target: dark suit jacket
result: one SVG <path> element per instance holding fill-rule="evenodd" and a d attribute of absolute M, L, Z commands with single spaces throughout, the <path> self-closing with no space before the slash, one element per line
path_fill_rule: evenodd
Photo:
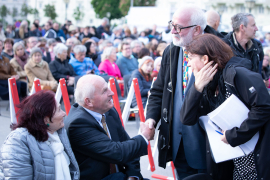
<path fill-rule="evenodd" d="M 86 179 L 99 180 L 109 175 L 109 169 L 110 163 L 117 164 L 120 171 L 130 176 L 136 176 L 142 178 L 140 171 L 139 157 L 147 154 L 147 144 L 141 134 L 131 139 L 123 128 L 117 112 L 114 108 L 105 113 L 107 125 L 112 139 L 109 138 L 106 133 L 93 116 L 87 112 L 84 108 L 75 103 L 71 108 L 68 116 L 65 120 L 65 125 L 71 145 L 73 151 L 79 165 L 81 175 L 80 179 L 82 180 Z"/>

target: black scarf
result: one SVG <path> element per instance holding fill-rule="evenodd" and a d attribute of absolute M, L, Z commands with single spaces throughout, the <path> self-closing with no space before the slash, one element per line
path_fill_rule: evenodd
<path fill-rule="evenodd" d="M 204 89 L 204 94 L 206 94 L 207 99 L 209 103 L 210 109 L 212 111 L 214 110 L 224 102 L 226 98 L 225 99 L 226 88 L 225 86 L 223 77 L 222 72 L 223 72 L 222 70 L 218 70 L 213 79 L 213 80 L 208 83 Z M 218 93 L 215 98 L 215 96 L 216 90 L 218 86 Z"/>

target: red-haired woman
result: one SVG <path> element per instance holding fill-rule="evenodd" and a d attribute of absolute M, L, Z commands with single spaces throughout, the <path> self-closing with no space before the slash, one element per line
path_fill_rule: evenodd
<path fill-rule="evenodd" d="M 1 150 L 0 162 L 5 178 L 10 179 L 47 179 L 56 180 L 60 179 L 71 180 L 71 179 L 75 180 L 79 179 L 79 168 L 69 142 L 64 125 L 63 119 L 66 114 L 61 110 L 60 105 L 55 99 L 55 94 L 51 91 L 40 91 L 28 97 L 17 106 L 20 108 L 18 112 L 18 123 L 15 130 L 10 133 L 4 143 Z"/>
<path fill-rule="evenodd" d="M 151 56 L 146 56 L 139 60 L 139 62 L 138 69 L 133 71 L 131 75 L 131 77 L 128 83 L 128 87 L 130 88 L 133 78 L 137 78 L 138 80 L 143 106 L 144 107 L 145 107 L 147 100 L 148 97 L 148 93 L 150 89 L 152 84 L 152 79 L 151 74 L 153 71 L 154 61 Z M 132 100 L 131 107 L 133 107 L 137 106 L 137 103 L 135 95 Z"/>
<path fill-rule="evenodd" d="M 250 70 L 252 66 L 250 60 L 237 57 L 233 57 L 233 53 L 231 48 L 219 38 L 213 35 L 207 34 L 196 36 L 193 40 L 185 49 L 190 53 L 188 54 L 189 60 L 188 65 L 192 70 L 195 77 L 195 82 L 188 92 L 185 98 L 180 114 L 180 119 L 184 125 L 193 125 L 198 122 L 200 116 L 205 115 L 214 110 L 218 107 L 232 94 L 236 95 L 247 107 L 249 111 L 247 119 L 243 121 L 240 127 L 235 127 L 231 129 L 224 130 L 223 135 L 220 135 L 221 141 L 233 147 L 243 144 L 250 140 L 255 134 L 259 132 L 259 139 L 254 150 L 245 156 L 233 159 L 233 161 L 227 161 L 216 164 L 212 159 L 208 141 L 206 141 L 206 150 L 207 170 L 209 175 L 214 179 L 235 179 L 239 180 L 250 179 L 270 179 L 269 162 L 270 164 L 270 146 L 269 142 L 270 134 L 270 97 L 262 79 L 261 75 Z"/>

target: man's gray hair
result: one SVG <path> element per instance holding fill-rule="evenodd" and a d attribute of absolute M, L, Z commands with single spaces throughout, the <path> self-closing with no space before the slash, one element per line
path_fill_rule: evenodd
<path fill-rule="evenodd" d="M 49 38 L 47 42 L 50 47 L 52 44 L 57 42 L 55 39 L 51 38 L 50 39 Z"/>
<path fill-rule="evenodd" d="M 81 52 L 86 52 L 87 50 L 85 46 L 83 45 L 77 45 L 73 48 L 73 52 L 76 54 L 77 54 Z"/>
<path fill-rule="evenodd" d="M 88 81 L 90 82 L 85 83 L 78 88 L 76 88 L 74 93 L 75 101 L 81 106 L 83 106 L 85 102 L 84 103 L 85 99 L 85 98 L 89 98 L 91 99 L 94 95 L 95 91 L 95 87 L 92 82 L 93 81 Z"/>
<path fill-rule="evenodd" d="M 31 49 L 30 56 L 31 57 L 36 53 L 40 53 L 42 57 L 42 53 L 43 54 L 40 48 L 36 47 L 35 47 Z"/>
<path fill-rule="evenodd" d="M 53 49 L 54 54 L 58 57 L 59 54 L 63 54 L 61 53 L 66 50 L 67 52 L 68 48 L 68 47 L 62 43 L 58 43 Z"/>
<path fill-rule="evenodd" d="M 101 61 L 103 61 L 107 59 L 108 59 L 111 54 L 114 49 L 115 51 L 115 47 L 112 46 L 110 47 L 105 48 L 102 55 L 101 56 Z"/>
<path fill-rule="evenodd" d="M 196 25 L 201 27 L 201 32 L 203 32 L 207 25 L 207 21 L 205 12 L 201 9 L 197 7 L 196 6 L 193 10 L 193 11 L 190 18 L 190 23 L 188 24 L 192 25 Z"/>
<path fill-rule="evenodd" d="M 132 50 L 136 45 L 137 44 L 139 44 L 142 48 L 142 45 L 141 41 L 137 40 L 133 40 L 130 45 Z"/>
<path fill-rule="evenodd" d="M 246 28 L 248 23 L 249 19 L 248 21 L 248 16 L 250 16 L 255 17 L 250 13 L 239 13 L 235 15 L 231 18 L 232 23 L 232 27 L 234 32 L 238 32 L 241 24 L 243 24 Z"/>
<path fill-rule="evenodd" d="M 13 51 L 15 55 L 16 53 L 16 51 L 19 46 L 22 46 L 25 51 L 25 47 L 23 43 L 24 42 L 19 41 L 21 42 L 16 42 L 13 46 Z"/>

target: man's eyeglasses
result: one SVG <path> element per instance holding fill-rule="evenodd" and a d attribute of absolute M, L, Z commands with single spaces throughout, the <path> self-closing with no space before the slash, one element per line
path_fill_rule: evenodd
<path fill-rule="evenodd" d="M 185 27 L 180 27 L 182 26 L 172 24 L 172 21 L 167 22 L 169 23 L 169 27 L 171 31 L 173 27 L 177 33 L 180 33 L 182 29 L 190 28 L 198 25 L 193 25 Z"/>

